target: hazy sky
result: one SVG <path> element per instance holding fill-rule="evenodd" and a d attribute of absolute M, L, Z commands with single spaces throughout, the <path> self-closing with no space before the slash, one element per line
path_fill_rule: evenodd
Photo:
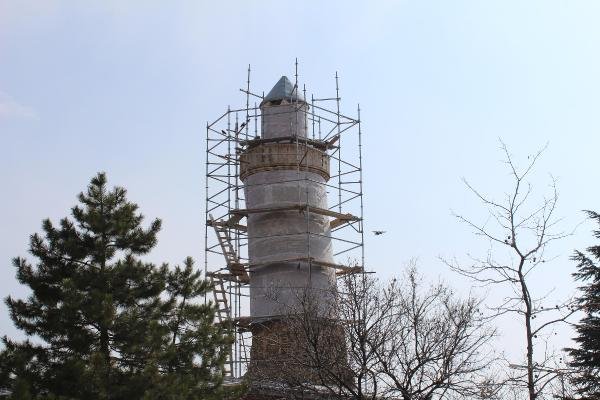
<path fill-rule="evenodd" d="M 581 209 L 600 209 L 598 150 L 600 146 L 600 3 L 596 1 L 336 1 L 104 1 L 100 2 L 0 0 L 0 177 L 4 191 L 0 199 L 0 295 L 25 296 L 26 290 L 15 281 L 11 257 L 27 255 L 28 235 L 39 230 L 42 218 L 57 220 L 65 215 L 96 171 L 107 171 L 110 183 L 128 187 L 130 199 L 139 203 L 144 215 L 164 219 L 158 245 L 148 259 L 177 263 L 190 254 L 201 264 L 203 253 L 204 134 L 206 122 L 219 116 L 228 106 L 245 102 L 238 89 L 245 85 L 247 65 L 252 64 L 252 87 L 256 92 L 268 91 L 281 75 L 293 76 L 295 57 L 300 61 L 300 81 L 322 97 L 334 96 L 336 70 L 341 78 L 342 110 L 351 113 L 361 103 L 364 133 L 365 213 L 367 230 L 387 230 L 384 236 L 367 235 L 367 265 L 385 277 L 400 272 L 405 261 L 417 256 L 421 270 L 429 280 L 441 277 L 465 293 L 471 285 L 453 274 L 437 259 L 439 255 L 464 259 L 465 253 L 484 255 L 489 246 L 451 216 L 451 209 L 485 222 L 486 214 L 461 182 L 463 176 L 484 192 L 501 198 L 510 183 L 497 146 L 501 137 L 520 163 L 546 143 L 550 143 L 532 178 L 540 194 L 547 192 L 550 172 L 558 179 L 560 229 L 569 230 L 584 219 Z M 573 292 L 571 252 L 592 244 L 589 222 L 549 250 L 556 257 L 535 280 L 536 292 L 553 290 L 551 297 L 561 298 Z M 0 308 L 0 335 L 18 336 L 2 304 Z M 513 325 L 503 324 L 503 346 L 510 347 Z M 502 291 L 491 291 L 490 297 L 502 297 Z M 564 332 L 557 345 L 567 343 Z"/>

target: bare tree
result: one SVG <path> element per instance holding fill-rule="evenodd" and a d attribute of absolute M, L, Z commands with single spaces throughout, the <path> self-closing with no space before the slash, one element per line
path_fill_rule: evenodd
<path fill-rule="evenodd" d="M 465 300 L 458 299 L 447 285 L 439 284 L 425 287 L 413 265 L 401 280 L 395 279 L 384 285 L 370 274 L 354 274 L 341 277 L 338 282 L 336 306 L 326 318 L 311 294 L 306 292 L 299 303 L 301 307 L 283 317 L 286 325 L 294 335 L 294 345 L 290 346 L 289 335 L 271 338 L 291 350 L 286 356 L 288 362 L 278 364 L 277 379 L 285 384 L 289 392 L 304 398 L 308 392 L 314 397 L 364 400 L 364 399 L 400 398 L 408 400 L 461 397 L 483 393 L 482 378 L 489 354 L 487 345 L 496 332 L 486 327 L 480 311 L 480 300 L 470 297 Z M 266 371 L 269 377 L 273 377 L 272 371 Z"/>
<path fill-rule="evenodd" d="M 478 223 L 460 214 L 455 214 L 457 219 L 472 229 L 475 234 L 490 242 L 490 249 L 484 258 L 470 256 L 471 262 L 466 266 L 455 260 L 444 260 L 453 270 L 485 286 L 507 285 L 511 294 L 500 303 L 492 307 L 493 317 L 509 314 L 516 314 L 522 318 L 525 349 L 525 364 L 522 369 L 513 369 L 509 380 L 516 385 L 525 387 L 529 400 L 538 399 L 551 382 L 560 376 L 553 368 L 547 368 L 554 359 L 555 353 L 548 344 L 548 335 L 554 325 L 566 321 L 575 311 L 574 302 L 570 300 L 549 306 L 543 302 L 547 299 L 547 294 L 537 296 L 532 293 L 530 283 L 532 272 L 545 265 L 550 261 L 546 255 L 546 250 L 551 243 L 570 234 L 556 230 L 559 220 L 555 216 L 558 195 L 554 178 L 551 179 L 549 193 L 539 203 L 531 204 L 533 188 L 528 179 L 537 161 L 547 146 L 528 158 L 528 163 L 524 169 L 519 169 L 513 161 L 506 145 L 500 141 L 505 163 L 509 170 L 512 183 L 510 190 L 498 201 L 476 190 L 468 181 L 464 180 L 467 187 L 481 202 L 490 214 L 486 223 Z M 501 259 L 499 251 L 493 251 L 498 247 L 508 249 L 508 256 Z M 541 344 L 540 349 L 536 353 L 536 344 Z"/>
<path fill-rule="evenodd" d="M 393 282 L 387 289 L 393 312 L 386 327 L 387 335 L 384 347 L 378 349 L 379 362 L 378 367 L 387 394 L 393 397 L 408 400 L 416 400 L 476 397 L 485 392 L 490 399 L 493 385 L 484 375 L 484 370 L 493 357 L 488 345 L 495 332 L 488 324 L 480 310 L 481 300 L 471 296 L 465 299 L 458 299 L 447 285 L 440 283 L 425 287 L 414 265 L 407 270 L 402 282 Z"/>
<path fill-rule="evenodd" d="M 261 357 L 265 362 L 250 365 L 251 379 L 254 383 L 259 382 L 263 387 L 277 385 L 285 389 L 287 397 L 340 399 L 375 400 L 380 393 L 376 365 L 378 361 L 376 348 L 384 348 L 386 336 L 384 327 L 392 314 L 391 303 L 380 289 L 377 280 L 362 274 L 346 275 L 338 281 L 338 287 L 329 294 L 315 293 L 315 289 L 298 290 L 294 306 L 282 305 L 285 309 L 268 338 L 268 348 L 263 353 L 278 353 L 270 358 Z M 326 310 L 320 299 L 331 296 L 337 300 Z M 283 360 L 276 363 L 276 369 L 272 368 L 274 359 Z M 272 294 L 274 300 L 279 296 Z"/>

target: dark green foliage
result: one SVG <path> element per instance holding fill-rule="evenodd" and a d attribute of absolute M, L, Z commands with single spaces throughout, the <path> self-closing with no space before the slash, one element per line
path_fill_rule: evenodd
<path fill-rule="evenodd" d="M 12 392 L 12 398 L 77 399 L 200 399 L 218 393 L 222 377 L 221 371 L 228 346 L 228 339 L 221 328 L 213 324 L 214 310 L 211 305 L 199 305 L 210 286 L 194 271 L 192 258 L 185 259 L 185 268 L 176 267 L 171 271 L 166 264 L 160 267 L 141 261 L 138 257 L 149 252 L 156 243 L 161 220 L 154 220 L 147 229 L 142 226 L 143 216 L 138 213 L 137 205 L 126 201 L 126 190 L 118 187 L 108 190 L 105 175 L 101 173 L 93 178 L 86 192 L 79 195 L 80 204 L 72 209 L 72 219 L 64 218 L 56 228 L 48 219 L 43 222 L 44 236 L 33 234 L 30 240 L 30 252 L 38 260 L 34 266 L 21 257 L 13 260 L 18 280 L 31 288 L 32 294 L 25 300 L 6 298 L 12 321 L 32 339 L 19 344 L 4 337 L 4 349 L 0 355 L 0 389 Z"/>
<path fill-rule="evenodd" d="M 578 388 L 578 393 L 585 399 L 600 399 L 600 265 L 600 244 L 588 248 L 586 253 L 576 251 L 572 259 L 578 262 L 577 272 L 573 274 L 576 280 L 586 283 L 579 288 L 581 293 L 578 302 L 584 316 L 576 326 L 577 336 L 574 340 L 580 347 L 568 350 L 573 359 L 571 366 L 580 371 L 573 380 Z M 600 214 L 588 210 L 588 216 L 600 223 Z M 600 229 L 594 232 L 595 238 L 600 239 Z"/>

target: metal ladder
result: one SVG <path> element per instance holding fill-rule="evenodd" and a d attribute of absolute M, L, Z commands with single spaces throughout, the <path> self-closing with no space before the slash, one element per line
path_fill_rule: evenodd
<path fill-rule="evenodd" d="M 227 297 L 226 282 L 236 278 L 229 274 L 213 273 L 208 273 L 207 276 L 213 288 L 213 295 L 216 306 L 216 316 L 218 323 L 230 322 L 234 322 L 231 316 L 231 310 Z M 250 353 L 249 344 L 245 343 L 247 339 L 244 336 L 244 332 L 240 330 L 237 334 L 239 346 L 239 362 L 247 363 L 250 359 Z M 226 360 L 224 368 L 224 374 L 226 375 L 233 376 L 234 362 L 233 352 L 230 352 Z"/>
<path fill-rule="evenodd" d="M 227 298 L 226 282 L 250 283 L 249 274 L 240 260 L 233 246 L 231 237 L 229 232 L 230 226 L 227 222 L 220 221 L 216 221 L 210 213 L 207 225 L 213 227 L 226 262 L 228 273 L 221 273 L 215 272 L 206 274 L 213 287 L 213 294 L 216 307 L 216 317 L 219 323 L 231 322 L 233 327 L 232 311 Z M 240 361 L 249 361 L 249 352 L 242 332 L 237 333 L 240 355 L 239 354 Z M 234 352 L 230 351 L 225 364 L 224 375 L 234 376 Z"/>
<path fill-rule="evenodd" d="M 227 293 L 225 289 L 224 277 L 220 274 L 216 273 L 208 273 L 207 275 L 213 288 L 213 294 L 215 302 L 216 308 L 217 306 L 216 315 L 219 323 L 226 321 L 231 320 L 231 310 L 228 304 Z"/>
<path fill-rule="evenodd" d="M 213 293 L 216 309 L 216 316 L 219 323 L 223 323 L 231 320 L 231 311 L 227 297 L 227 292 L 225 288 L 225 282 L 223 274 L 213 273 L 208 273 L 207 275 L 213 289 Z M 233 355 L 230 350 L 224 365 L 224 374 L 227 375 L 233 376 Z"/>

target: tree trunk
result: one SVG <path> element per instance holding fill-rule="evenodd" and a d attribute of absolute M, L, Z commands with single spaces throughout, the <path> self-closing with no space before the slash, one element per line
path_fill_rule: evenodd
<path fill-rule="evenodd" d="M 523 275 L 522 270 L 525 262 L 525 258 L 521 258 L 518 273 L 519 281 L 521 288 L 522 296 L 525 307 L 525 323 L 527 350 L 526 348 L 527 368 L 527 386 L 530 400 L 535 400 L 537 396 L 535 391 L 534 378 L 533 351 L 533 341 L 531 325 L 532 308 L 531 301 L 524 275 Z"/>

